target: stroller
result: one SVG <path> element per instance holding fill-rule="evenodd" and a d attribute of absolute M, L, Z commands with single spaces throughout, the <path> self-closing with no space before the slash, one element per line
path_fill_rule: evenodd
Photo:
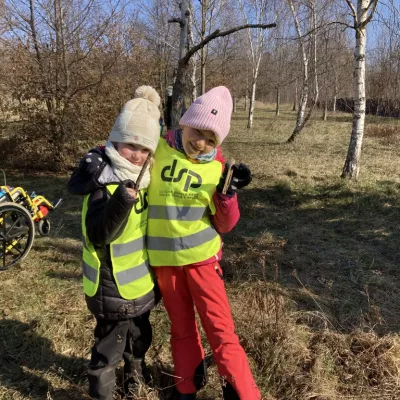
<path fill-rule="evenodd" d="M 48 213 L 53 210 L 61 203 L 61 199 L 54 203 L 49 202 L 44 196 L 33 193 L 29 194 L 21 187 L 12 187 L 5 185 L 0 187 L 0 271 L 8 269 L 11 266 L 23 260 L 29 252 L 32 246 L 36 229 L 41 236 L 49 235 L 51 226 Z"/>

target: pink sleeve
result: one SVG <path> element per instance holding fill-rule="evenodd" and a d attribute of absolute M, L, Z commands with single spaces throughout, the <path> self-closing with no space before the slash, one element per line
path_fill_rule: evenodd
<path fill-rule="evenodd" d="M 237 193 L 232 197 L 228 197 L 217 192 L 215 192 L 213 196 L 213 200 L 216 208 L 216 213 L 210 216 L 211 223 L 212 223 L 218 233 L 226 233 L 231 231 L 235 226 L 239 220 L 240 216 L 239 208 L 237 198 Z"/>

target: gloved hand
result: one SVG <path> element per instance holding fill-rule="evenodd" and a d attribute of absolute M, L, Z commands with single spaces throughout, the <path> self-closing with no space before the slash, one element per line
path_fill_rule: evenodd
<path fill-rule="evenodd" d="M 139 201 L 138 197 L 137 196 L 137 191 L 135 182 L 129 179 L 127 179 L 121 182 L 122 186 L 123 185 L 130 196 L 134 201 L 135 203 Z"/>
<path fill-rule="evenodd" d="M 97 175 L 101 170 L 105 163 L 104 156 L 99 149 L 93 149 L 86 154 L 81 160 L 79 166 L 80 174 L 84 177 L 89 180 L 97 177 Z"/>
<path fill-rule="evenodd" d="M 251 183 L 252 179 L 251 172 L 247 165 L 240 163 L 239 165 L 235 163 L 232 167 L 232 177 L 227 189 L 226 195 L 229 197 L 233 197 L 236 191 L 246 186 Z M 227 164 L 226 162 L 223 174 L 217 187 L 217 191 L 221 194 L 226 180 L 228 171 L 230 166 L 228 162 Z"/>

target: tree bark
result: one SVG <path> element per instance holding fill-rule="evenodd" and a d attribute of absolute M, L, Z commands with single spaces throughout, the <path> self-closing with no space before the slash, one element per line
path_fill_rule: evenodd
<path fill-rule="evenodd" d="M 356 44 L 354 55 L 355 64 L 354 69 L 354 108 L 352 130 L 348 151 L 342 173 L 342 178 L 357 178 L 359 173 L 362 144 L 364 132 L 366 99 L 365 98 L 365 75 L 366 57 L 365 53 L 366 45 L 366 26 L 370 19 L 367 15 L 368 11 L 368 6 L 371 0 L 357 0 L 357 14 L 353 15 L 355 20 Z"/>
<path fill-rule="evenodd" d="M 292 134 L 287 141 L 289 143 L 294 141 L 301 132 L 313 113 L 316 104 L 319 96 L 317 66 L 317 28 L 316 19 L 315 0 L 310 0 L 308 2 L 311 12 L 312 24 L 311 43 L 313 50 L 314 78 L 314 94 L 310 108 L 306 115 L 306 110 L 309 93 L 309 77 L 308 73 L 309 57 L 306 51 L 303 36 L 300 29 L 300 25 L 294 8 L 293 1 L 289 0 L 289 4 L 293 15 L 296 29 L 298 36 L 301 53 L 303 61 L 303 84 L 302 86 L 300 103 L 295 128 Z"/>
<path fill-rule="evenodd" d="M 276 90 L 276 116 L 279 116 L 280 114 L 280 87 L 277 87 Z"/>
<path fill-rule="evenodd" d="M 295 87 L 295 93 L 293 105 L 292 111 L 296 111 L 298 102 L 298 78 L 296 78 Z"/>
<path fill-rule="evenodd" d="M 201 95 L 205 93 L 206 83 L 206 48 L 204 45 L 201 49 Z M 206 33 L 206 17 L 208 4 L 208 0 L 202 0 L 201 5 L 202 3 L 202 20 L 201 37 L 201 41 L 203 41 L 205 37 Z"/>
<path fill-rule="evenodd" d="M 192 71 L 190 77 L 192 89 L 191 98 L 192 103 L 198 97 L 197 94 L 197 81 L 196 83 L 197 68 L 196 57 L 192 57 L 191 59 Z M 194 45 L 193 28 L 193 16 L 191 8 L 189 8 L 189 14 L 187 24 L 188 22 L 188 44 L 190 48 Z"/>
<path fill-rule="evenodd" d="M 249 111 L 248 121 L 247 128 L 252 128 L 253 123 L 253 119 L 255 102 L 256 84 L 256 79 L 253 79 L 252 86 L 251 96 L 250 100 Z"/>
<path fill-rule="evenodd" d="M 219 37 L 223 37 L 244 29 L 254 28 L 267 29 L 275 27 L 277 24 L 247 24 L 235 27 L 231 29 L 222 32 L 218 29 L 213 32 L 206 37 L 199 43 L 191 48 L 185 53 L 184 51 L 187 40 L 187 21 L 186 21 L 188 13 L 187 0 L 182 0 L 181 5 L 181 19 L 172 19 L 168 22 L 179 22 L 181 28 L 180 43 L 180 57 L 176 73 L 176 77 L 173 88 L 171 116 L 171 128 L 174 129 L 178 128 L 180 118 L 185 109 L 185 99 L 186 77 L 188 65 L 191 58 L 195 53 L 205 46 L 211 41 Z"/>

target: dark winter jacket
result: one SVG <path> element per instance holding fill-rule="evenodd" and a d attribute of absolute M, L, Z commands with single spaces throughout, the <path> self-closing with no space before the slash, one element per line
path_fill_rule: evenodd
<path fill-rule="evenodd" d="M 68 189 L 71 194 L 80 195 L 90 195 L 86 220 L 87 237 L 95 245 L 96 251 L 101 263 L 100 269 L 99 288 L 93 297 L 86 296 L 86 302 L 89 309 L 97 318 L 112 320 L 121 320 L 136 317 L 152 309 L 160 298 L 159 291 L 157 287 L 145 295 L 135 300 L 125 300 L 120 295 L 112 271 L 112 266 L 110 252 L 110 243 L 120 236 L 124 229 L 131 211 L 136 201 L 128 193 L 125 187 L 133 185 L 132 181 L 121 182 L 113 173 L 109 160 L 105 154 L 104 149 L 98 148 L 90 151 L 81 161 L 79 166 L 72 175 L 68 183 Z M 111 183 L 119 185 L 112 196 L 106 189 L 106 185 Z"/>

